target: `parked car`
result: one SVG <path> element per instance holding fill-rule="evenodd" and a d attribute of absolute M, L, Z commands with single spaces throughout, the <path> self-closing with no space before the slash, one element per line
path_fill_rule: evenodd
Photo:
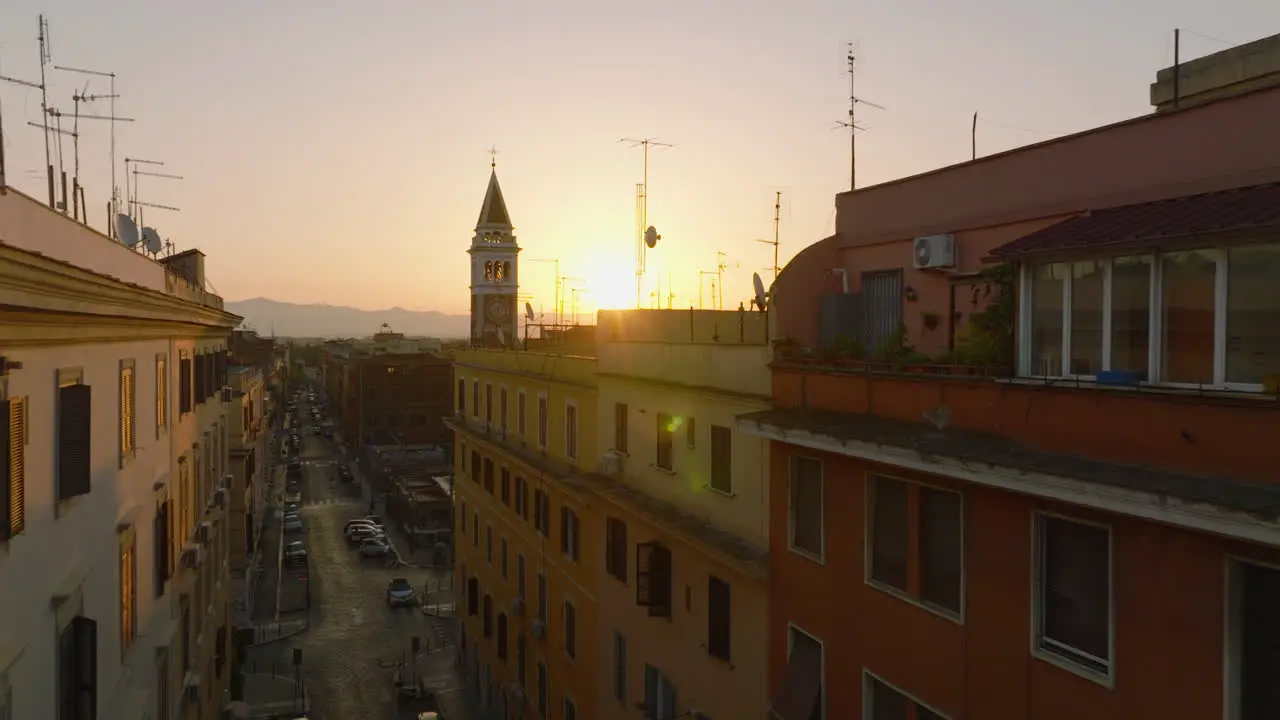
<path fill-rule="evenodd" d="M 368 540 L 373 540 L 385 542 L 386 538 L 385 534 L 380 530 L 369 528 L 357 528 L 347 535 L 347 540 L 349 544 L 357 546 Z"/>
<path fill-rule="evenodd" d="M 283 553 L 283 558 L 285 562 L 292 563 L 305 563 L 307 559 L 307 552 L 305 548 L 298 546 L 286 548 Z"/>
<path fill-rule="evenodd" d="M 416 594 L 412 586 L 406 578 L 396 578 L 391 580 L 388 586 L 386 595 L 387 603 L 391 607 L 412 605 L 416 598 Z"/>
<path fill-rule="evenodd" d="M 362 557 L 384 557 L 391 552 L 390 545 L 381 538 L 367 538 L 360 543 L 359 552 Z"/>
<path fill-rule="evenodd" d="M 370 526 L 380 530 L 382 529 L 381 523 L 365 518 L 358 518 L 348 521 L 343 528 L 348 531 L 357 526 Z"/>
<path fill-rule="evenodd" d="M 296 517 L 284 519 L 283 527 L 284 533 L 296 533 L 304 531 L 304 526 L 301 519 L 295 516 Z"/>

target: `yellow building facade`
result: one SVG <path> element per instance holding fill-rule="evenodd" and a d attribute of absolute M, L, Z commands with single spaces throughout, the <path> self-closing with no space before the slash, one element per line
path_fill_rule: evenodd
<path fill-rule="evenodd" d="M 579 475 L 595 471 L 600 457 L 596 435 L 597 382 L 594 358 L 506 350 L 474 349 L 458 352 L 454 367 L 456 413 L 446 421 L 455 434 L 455 548 L 456 612 L 461 626 L 459 644 L 470 691 L 488 717 L 595 719 L 598 681 L 596 580 L 603 565 L 603 526 L 595 507 L 596 500 Z"/>
<path fill-rule="evenodd" d="M 606 563 L 599 581 L 598 653 L 602 656 L 598 719 L 637 720 L 644 718 L 759 718 L 766 712 L 767 648 L 764 634 L 767 606 L 768 510 L 767 494 L 768 444 L 737 433 L 735 416 L 769 407 L 770 384 L 767 327 L 764 315 L 738 312 L 638 310 L 600 313 L 597 342 L 602 477 L 594 478 L 604 517 Z"/>

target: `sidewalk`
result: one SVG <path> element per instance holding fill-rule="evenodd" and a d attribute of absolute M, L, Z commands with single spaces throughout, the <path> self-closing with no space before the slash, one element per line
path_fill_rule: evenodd
<path fill-rule="evenodd" d="M 278 675 L 264 674 L 244 674 L 245 701 L 233 705 L 232 717 L 255 718 L 271 718 L 285 716 L 295 716 L 306 712 L 309 706 L 305 685 L 295 682 L 294 678 L 285 674 Z"/>
<path fill-rule="evenodd" d="M 249 647 L 255 647 L 290 638 L 309 629 L 310 624 L 308 618 L 256 623 L 252 626 L 254 630 L 254 638 Z"/>
<path fill-rule="evenodd" d="M 261 541 L 261 561 L 263 570 L 254 593 L 253 619 L 258 622 L 274 621 L 277 617 L 277 607 L 279 579 L 280 527 L 279 517 L 275 509 L 269 508 L 263 525 Z M 252 566 L 248 572 L 254 572 Z"/>

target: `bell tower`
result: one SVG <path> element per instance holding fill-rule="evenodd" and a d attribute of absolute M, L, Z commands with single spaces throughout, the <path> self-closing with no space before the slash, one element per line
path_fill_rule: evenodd
<path fill-rule="evenodd" d="M 517 346 L 519 317 L 517 307 L 518 285 L 518 253 L 520 252 L 496 173 L 496 157 L 491 163 L 491 174 L 471 245 L 468 251 L 471 257 L 471 342 L 473 346 L 513 348 Z M 496 155 L 496 149 L 490 149 L 491 155 Z"/>

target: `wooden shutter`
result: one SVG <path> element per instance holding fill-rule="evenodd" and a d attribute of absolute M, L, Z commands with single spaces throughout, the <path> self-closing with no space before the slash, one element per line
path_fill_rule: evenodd
<path fill-rule="evenodd" d="M 60 387 L 58 406 L 58 499 L 65 500 L 90 493 L 91 407 L 91 386 L 79 384 Z"/>
<path fill-rule="evenodd" d="M 0 511 L 4 512 L 4 522 L 0 524 L 0 539 L 9 539 L 25 531 L 25 480 L 26 404 L 23 399 L 11 399 L 0 403 L 0 441 L 4 446 L 4 455 L 0 460 L 4 464 L 0 469 Z"/>
<path fill-rule="evenodd" d="M 637 605 L 647 607 L 653 602 L 652 574 L 652 562 L 654 553 L 655 543 L 637 543 L 636 548 L 636 573 L 637 577 L 636 596 Z"/>
<path fill-rule="evenodd" d="M 672 571 L 670 550 L 661 544 L 655 544 L 650 556 L 649 579 L 650 602 L 648 605 L 650 617 L 671 617 Z"/>
<path fill-rule="evenodd" d="M 570 523 L 569 508 L 562 506 L 560 516 L 560 546 L 562 553 L 570 553 Z"/>
<path fill-rule="evenodd" d="M 191 381 L 192 375 L 191 358 L 181 358 L 179 362 L 179 407 L 180 413 L 186 413 L 191 410 L 192 400 L 192 392 Z"/>
<path fill-rule="evenodd" d="M 74 676 L 74 686 L 72 690 L 76 696 L 74 720 L 97 720 L 97 621 L 83 616 L 77 616 L 72 621 Z"/>

